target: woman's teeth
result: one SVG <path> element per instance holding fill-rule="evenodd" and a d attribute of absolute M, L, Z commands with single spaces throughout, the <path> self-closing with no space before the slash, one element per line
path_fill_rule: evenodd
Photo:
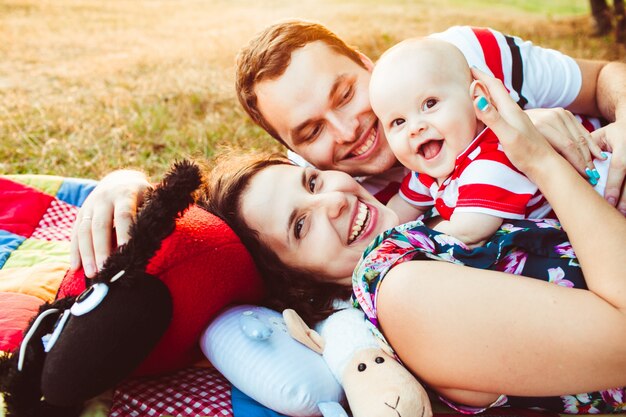
<path fill-rule="evenodd" d="M 352 231 L 349 237 L 348 242 L 349 244 L 353 242 L 358 238 L 365 228 L 364 227 L 369 219 L 370 212 L 367 206 L 363 203 L 359 201 L 358 204 L 358 212 L 355 221 L 354 225 L 352 227 Z"/>
<path fill-rule="evenodd" d="M 371 148 L 375 141 L 376 137 L 376 128 L 372 128 L 368 137 L 364 144 L 359 147 L 351 153 L 355 156 L 359 156 L 367 152 Z"/>

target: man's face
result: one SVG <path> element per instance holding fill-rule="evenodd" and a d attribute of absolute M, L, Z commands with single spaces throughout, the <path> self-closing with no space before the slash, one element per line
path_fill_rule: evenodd
<path fill-rule="evenodd" d="M 365 175 L 381 173 L 392 167 L 396 160 L 388 145 L 377 119 L 370 106 L 368 88 L 370 72 L 347 57 L 336 52 L 322 41 L 316 41 L 294 51 L 291 56 L 291 61 L 284 74 L 275 79 L 262 81 L 255 87 L 259 110 L 289 147 L 320 169 L 336 169 L 355 175 Z"/>

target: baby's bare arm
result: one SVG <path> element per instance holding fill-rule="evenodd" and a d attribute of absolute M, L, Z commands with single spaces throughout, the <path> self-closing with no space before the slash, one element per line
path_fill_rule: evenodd
<path fill-rule="evenodd" d="M 431 207 L 425 207 L 421 208 L 412 205 L 405 200 L 398 194 L 396 194 L 391 198 L 387 204 L 387 206 L 397 214 L 399 218 L 400 222 L 399 224 L 403 224 L 415 220 L 427 211 Z"/>
<path fill-rule="evenodd" d="M 454 212 L 449 221 L 443 221 L 434 227 L 435 230 L 457 238 L 470 247 L 478 247 L 483 245 L 498 229 L 502 223 L 502 219 L 491 215 L 480 213 Z"/>

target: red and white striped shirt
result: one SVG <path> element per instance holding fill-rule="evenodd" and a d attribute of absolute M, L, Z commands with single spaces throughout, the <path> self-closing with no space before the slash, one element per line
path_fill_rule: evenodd
<path fill-rule="evenodd" d="M 400 196 L 413 205 L 423 207 L 435 207 L 442 217 L 449 220 L 453 212 L 465 212 L 482 213 L 509 219 L 543 218 L 551 213 L 551 208 L 534 183 L 529 180 L 525 175 L 515 168 L 506 156 L 495 134 L 489 129 L 484 129 L 457 158 L 452 174 L 439 186 L 433 178 L 425 174 L 413 172 L 406 176 L 400 189 Z"/>
<path fill-rule="evenodd" d="M 539 108 L 568 107 L 574 100 L 580 91 L 582 84 L 582 77 L 580 69 L 574 59 L 555 50 L 540 47 L 516 37 L 510 36 L 489 28 L 477 28 L 466 26 L 454 26 L 443 32 L 432 34 L 428 36 L 451 43 L 461 50 L 470 66 L 474 66 L 494 76 L 502 81 L 515 101 L 524 109 Z M 382 174 L 356 178 L 368 191 L 385 203 L 398 189 L 399 185 L 407 171 L 401 167 L 395 167 Z M 293 152 L 288 151 L 289 158 L 298 165 L 306 166 L 306 160 Z M 583 124 L 590 130 L 600 127 L 597 118 L 590 123 L 583 119 Z"/>

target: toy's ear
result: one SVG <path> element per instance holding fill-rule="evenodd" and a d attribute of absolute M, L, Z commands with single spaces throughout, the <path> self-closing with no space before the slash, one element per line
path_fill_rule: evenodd
<path fill-rule="evenodd" d="M 287 309 L 283 311 L 283 317 L 287 326 L 289 333 L 293 338 L 317 353 L 322 354 L 324 347 L 324 340 L 317 332 L 309 328 L 299 315 L 293 309 Z"/>

